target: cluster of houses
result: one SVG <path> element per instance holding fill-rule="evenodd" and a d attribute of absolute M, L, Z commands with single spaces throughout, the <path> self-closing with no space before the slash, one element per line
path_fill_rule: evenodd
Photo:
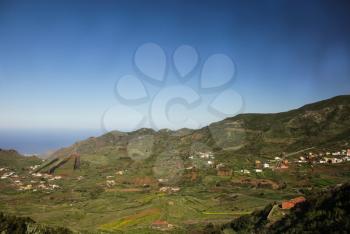
<path fill-rule="evenodd" d="M 35 166 L 30 166 L 29 168 L 30 172 L 33 172 L 37 170 L 40 166 L 41 165 L 33 165 Z"/>
<path fill-rule="evenodd" d="M 159 192 L 166 193 L 175 193 L 180 191 L 180 187 L 176 187 L 164 186 L 163 188 L 162 186 L 159 190 Z"/>
<path fill-rule="evenodd" d="M 19 176 L 13 171 L 8 168 L 0 168 L 0 172 L 2 172 L 2 174 L 0 178 L 3 180 L 3 179 L 7 179 L 9 178 L 13 179 L 17 179 Z"/>
<path fill-rule="evenodd" d="M 309 152 L 304 154 L 294 161 L 294 163 L 299 164 L 305 163 L 320 164 L 333 164 L 346 162 L 350 162 L 350 149 L 344 149 L 340 151 L 330 152 L 323 152 L 317 153 Z M 255 162 L 255 167 L 254 171 L 257 173 L 261 173 L 264 169 L 269 168 L 273 170 L 288 169 L 291 162 L 287 158 L 276 157 L 273 159 L 263 163 L 257 159 Z M 239 172 L 246 174 L 250 174 L 250 172 L 244 169 Z"/>
<path fill-rule="evenodd" d="M 350 149 L 344 149 L 340 151 L 330 152 L 322 152 L 316 153 L 310 152 L 301 156 L 300 156 L 298 160 L 295 161 L 298 163 L 310 163 L 317 164 L 315 163 L 324 164 L 334 164 L 338 163 L 349 162 L 350 160 Z"/>
<path fill-rule="evenodd" d="M 39 191 L 52 191 L 60 188 L 60 186 L 56 184 L 53 184 L 53 181 L 60 180 L 62 179 L 62 176 L 55 176 L 50 174 L 42 173 L 31 173 L 32 180 L 27 184 L 25 185 L 21 184 L 18 189 L 20 191 L 26 190 L 30 190 L 34 192 Z M 36 169 L 34 165 L 34 170 Z"/>
<path fill-rule="evenodd" d="M 119 170 L 115 172 L 115 175 L 110 175 L 106 176 L 106 185 L 109 189 L 110 188 L 116 185 L 115 176 L 120 176 L 124 175 L 127 171 L 128 170 Z"/>
<path fill-rule="evenodd" d="M 342 149 L 344 150 L 334 152 L 316 153 L 310 152 L 299 157 L 299 159 L 295 160 L 294 163 L 304 163 L 308 162 L 324 164 L 327 163 L 339 163 L 346 162 L 350 161 L 350 149 Z M 248 168 L 243 168 L 234 172 L 235 173 L 246 175 L 250 175 L 253 172 L 257 174 L 262 173 L 265 169 L 274 170 L 281 170 L 288 169 L 291 163 L 289 160 L 284 157 L 279 157 L 275 156 L 274 159 L 268 160 L 264 162 L 256 159 L 254 168 L 246 169 Z M 214 160 L 215 158 L 212 152 L 197 152 L 196 154 L 187 157 L 192 160 L 199 158 L 206 161 L 206 163 L 208 166 L 216 168 L 217 174 L 219 176 L 231 176 L 233 172 L 233 169 L 223 163 L 215 163 Z M 196 173 L 197 169 L 193 165 L 185 168 L 191 172 L 192 172 L 192 178 L 195 178 Z"/>
<path fill-rule="evenodd" d="M 206 151 L 208 152 L 197 152 L 193 155 L 190 155 L 188 158 L 192 160 L 196 159 L 197 158 L 198 158 L 205 161 L 208 166 L 213 166 L 214 164 L 214 160 L 215 158 L 212 152 L 210 151 Z"/>
<path fill-rule="evenodd" d="M 6 180 L 12 185 L 19 191 L 30 191 L 28 190 L 35 192 L 40 190 L 41 191 L 52 191 L 60 188 L 60 186 L 56 184 L 51 183 L 56 180 L 60 180 L 63 178 L 60 176 L 55 176 L 48 174 L 37 173 L 33 173 L 29 174 L 29 178 L 28 176 L 21 176 L 17 175 L 15 171 L 11 170 L 8 168 L 0 168 L 0 172 L 2 172 L 1 176 L 1 180 Z M 38 166 L 32 166 L 29 168 L 32 172 L 38 168 Z"/>
<path fill-rule="evenodd" d="M 26 185 L 20 184 L 18 190 L 21 191 L 30 190 L 34 192 L 41 190 L 42 191 L 52 191 L 60 188 L 60 186 L 56 184 L 48 184 L 43 181 L 40 181 L 38 184 L 38 181 L 31 181 L 31 183 Z"/>
<path fill-rule="evenodd" d="M 154 229 L 164 231 L 171 230 L 174 226 L 174 225 L 167 222 L 168 221 L 161 220 L 157 220 L 155 221 L 151 224 L 151 228 Z"/>

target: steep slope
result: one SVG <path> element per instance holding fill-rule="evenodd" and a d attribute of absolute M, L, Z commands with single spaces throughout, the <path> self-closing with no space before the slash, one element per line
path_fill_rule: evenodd
<path fill-rule="evenodd" d="M 350 95 L 345 96 L 339 96 L 334 98 L 304 106 L 298 109 L 286 112 L 273 114 L 243 114 L 211 125 L 212 132 L 217 131 L 217 135 L 220 136 L 225 132 L 228 138 L 222 138 L 221 144 L 224 148 L 241 145 L 243 149 L 253 152 L 258 153 L 281 151 L 290 151 L 313 146 L 321 145 L 325 143 L 331 143 L 335 141 L 349 139 L 350 121 L 349 115 L 350 113 Z M 234 139 L 240 133 L 241 136 L 235 144 Z M 233 136 L 231 141 L 229 135 Z"/>
<path fill-rule="evenodd" d="M 52 173 L 61 168 L 65 172 L 80 168 L 86 168 L 90 165 L 108 166 L 117 165 L 124 167 L 135 161 L 147 160 L 151 163 L 155 156 L 166 152 L 167 155 L 185 158 L 191 151 L 212 150 L 218 155 L 226 155 L 228 160 L 242 156 L 271 157 L 282 152 L 290 153 L 295 151 L 312 147 L 316 148 L 341 144 L 350 140 L 350 95 L 344 95 L 304 106 L 298 109 L 276 114 L 241 114 L 210 125 L 201 129 L 195 130 L 183 129 L 176 131 L 165 130 L 156 131 L 149 129 L 141 129 L 128 133 L 113 131 L 99 137 L 92 137 L 84 141 L 78 142 L 71 146 L 57 151 L 52 156 L 39 170 Z M 79 167 L 75 163 L 79 161 Z"/>
<path fill-rule="evenodd" d="M 350 202 L 348 198 L 350 194 L 350 184 L 346 184 L 340 187 L 332 189 L 328 191 L 311 195 L 306 201 L 295 206 L 290 212 L 275 223 L 269 223 L 268 215 L 273 205 L 269 205 L 262 210 L 257 211 L 249 215 L 243 216 L 219 228 L 214 228 L 210 224 L 204 232 L 205 233 L 287 233 L 349 233 L 350 229 Z"/>

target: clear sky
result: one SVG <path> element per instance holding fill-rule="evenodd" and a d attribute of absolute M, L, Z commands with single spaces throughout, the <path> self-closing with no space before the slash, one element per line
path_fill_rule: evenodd
<path fill-rule="evenodd" d="M 155 43 L 164 49 L 167 58 L 172 56 L 177 47 L 190 44 L 198 53 L 200 67 L 211 54 L 224 54 L 230 57 L 235 63 L 236 74 L 231 88 L 241 96 L 244 102 L 241 112 L 278 112 L 288 110 L 312 102 L 342 94 L 348 94 L 350 90 L 350 1 L 299 1 L 295 0 L 291 1 L 213 1 L 147 1 L 107 1 L 67 1 L 34 1 L 0 0 L 0 129 L 24 131 L 33 130 L 53 131 L 60 130 L 101 130 L 101 117 L 106 110 L 120 101 L 115 94 L 116 83 L 122 76 L 131 74 L 140 77 L 134 65 L 135 51 L 145 43 Z M 203 124 L 215 120 L 199 111 Z M 165 76 L 175 79 L 177 74 L 169 68 Z M 125 93 L 134 92 L 134 85 L 125 87 Z M 149 113 L 147 108 L 138 110 L 145 114 Z M 193 75 L 193 80 L 199 79 L 198 72 Z M 221 105 L 230 105 L 230 99 Z M 172 86 L 170 82 L 160 87 Z M 177 113 L 185 110 L 179 106 Z M 209 103 L 209 99 L 203 98 L 204 103 Z M 158 91 L 149 91 L 152 95 Z"/>

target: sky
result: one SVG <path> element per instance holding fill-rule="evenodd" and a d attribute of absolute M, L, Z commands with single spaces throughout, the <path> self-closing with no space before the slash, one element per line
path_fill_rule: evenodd
<path fill-rule="evenodd" d="M 350 1 L 282 1 L 169 1 L 134 1 L 88 1 L 36 1 L 0 0 L 0 147 L 20 148 L 21 152 L 36 152 L 69 144 L 74 140 L 116 129 L 128 131 L 139 127 L 166 128 L 176 129 L 183 127 L 197 128 L 235 114 L 257 112 L 261 113 L 285 111 L 334 96 L 350 93 Z M 207 90 L 203 85 L 219 86 Z M 216 111 L 207 107 L 214 103 Z M 181 73 L 189 70 L 188 74 L 183 78 Z M 42 143 L 47 139 L 52 143 Z M 179 55 L 176 62 L 175 55 Z"/>

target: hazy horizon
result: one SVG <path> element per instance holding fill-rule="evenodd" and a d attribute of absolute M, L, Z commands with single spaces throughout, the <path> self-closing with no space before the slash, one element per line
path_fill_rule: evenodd
<path fill-rule="evenodd" d="M 106 130 L 100 128 L 98 129 L 0 129 L 0 149 L 13 149 L 17 151 L 22 154 L 43 154 L 65 147 L 69 146 L 73 144 L 78 141 L 84 140 L 90 137 L 97 137 L 102 135 L 106 133 Z M 295 108 L 303 107 L 302 105 Z M 305 103 L 305 105 L 311 103 Z M 127 130 L 124 131 L 128 132 Z"/>

